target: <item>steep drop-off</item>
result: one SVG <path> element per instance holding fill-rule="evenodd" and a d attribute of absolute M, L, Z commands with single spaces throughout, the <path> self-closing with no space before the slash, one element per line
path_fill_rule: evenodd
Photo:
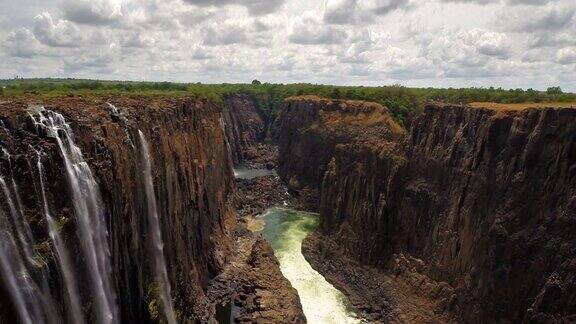
<path fill-rule="evenodd" d="M 110 269 L 102 269 L 101 263 L 97 271 L 111 273 L 111 289 L 117 314 L 112 320 L 133 323 L 164 321 L 165 307 L 160 297 L 164 290 L 154 274 L 155 261 L 149 244 L 160 244 L 151 238 L 149 210 L 150 194 L 144 193 L 145 183 L 142 138 L 148 142 L 151 173 L 167 273 L 177 319 L 181 322 L 209 321 L 214 315 L 214 295 L 225 298 L 232 293 L 229 281 L 219 284 L 222 295 L 214 294 L 213 279 L 228 269 L 238 254 L 236 219 L 234 208 L 234 181 L 224 128 L 222 108 L 206 100 L 160 97 L 31 98 L 0 102 L 0 144 L 6 153 L 0 160 L 0 175 L 6 179 L 14 179 L 22 201 L 22 212 L 14 213 L 29 223 L 39 260 L 33 262 L 31 274 L 35 282 L 40 273 L 48 273 L 48 289 L 55 302 L 55 312 L 69 320 L 69 302 L 62 267 L 58 265 L 43 203 L 40 176 L 36 165 L 41 164 L 48 210 L 57 223 L 57 229 L 70 256 L 79 292 L 80 306 L 87 321 L 107 321 L 93 302 L 98 299 L 89 283 L 99 284 L 87 270 L 91 259 L 81 248 L 86 238 L 81 235 L 63 159 L 56 137 L 34 123 L 32 116 L 39 120 L 42 107 L 61 113 L 73 132 L 73 140 L 81 151 L 94 177 L 103 205 Z M 268 294 L 250 303 L 246 316 L 257 323 L 265 310 L 292 323 L 302 315 L 296 292 L 280 274 L 277 262 L 265 244 L 260 243 L 244 252 L 251 255 L 250 263 L 267 263 L 267 273 L 278 281 L 283 290 L 275 292 L 276 287 L 261 286 L 257 289 L 249 284 L 238 285 L 240 289 Z M 13 322 L 20 320 L 17 299 L 3 298 L 0 302 L 0 321 Z M 11 210 L 8 196 L 17 196 L 12 192 L 0 199 L 3 215 Z M 8 296 L 10 287 L 3 276 L 0 286 L 2 296 Z M 1 231 L 16 241 L 16 229 L 8 226 Z M 250 292 L 244 298 L 254 299 Z M 96 207 L 87 205 L 88 212 Z M 58 131 L 62 138 L 68 135 Z M 283 305 L 278 299 L 286 299 Z"/>
<path fill-rule="evenodd" d="M 225 96 L 222 114 L 226 136 L 228 140 L 231 155 L 234 165 L 238 165 L 252 153 L 251 151 L 258 142 L 263 140 L 265 136 L 267 125 L 267 118 L 263 112 L 259 109 L 258 104 L 250 95 L 237 94 Z"/>
<path fill-rule="evenodd" d="M 329 257 L 350 258 L 363 264 L 374 266 L 408 282 L 407 289 L 430 300 L 429 306 L 442 322 L 449 319 L 470 322 L 529 322 L 570 320 L 576 312 L 575 250 L 576 246 L 576 110 L 546 108 L 519 110 L 499 110 L 458 106 L 429 105 L 413 123 L 410 134 L 403 136 L 392 123 L 379 121 L 381 131 L 373 133 L 374 125 L 358 126 L 353 118 L 341 118 L 342 126 L 329 120 L 336 107 L 344 116 L 353 103 L 304 98 L 287 101 L 279 120 L 280 157 L 279 174 L 295 188 L 307 186 L 320 190 L 321 227 L 305 248 L 316 266 L 338 284 L 354 286 L 341 275 L 345 266 L 331 267 Z M 369 308 L 394 312 L 394 296 L 387 296 L 389 304 Z M 357 118 L 366 122 L 372 119 L 365 114 L 356 114 Z M 364 143 L 381 143 L 381 147 Z M 382 287 L 363 283 L 367 287 Z"/>
<path fill-rule="evenodd" d="M 350 166 L 363 165 L 366 159 L 380 159 L 387 164 L 388 158 L 395 161 L 396 141 L 402 137 L 404 132 L 392 119 L 386 108 L 378 104 L 355 101 L 336 101 L 311 97 L 297 97 L 288 99 L 275 126 L 277 139 L 279 147 L 279 175 L 287 182 L 290 189 L 310 196 L 310 200 L 317 203 L 318 193 L 327 171 L 333 167 L 332 162 L 336 155 L 344 157 L 353 150 L 356 156 L 349 156 Z"/>

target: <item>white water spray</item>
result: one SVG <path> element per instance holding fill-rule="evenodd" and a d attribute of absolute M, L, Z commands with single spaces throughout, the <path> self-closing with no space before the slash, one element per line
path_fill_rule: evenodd
<path fill-rule="evenodd" d="M 148 144 L 143 133 L 139 130 L 139 135 L 141 150 L 141 156 L 143 164 L 143 172 L 147 205 L 147 210 L 150 235 L 152 240 L 151 244 L 151 248 L 155 266 L 154 271 L 155 279 L 160 288 L 160 294 L 166 319 L 169 324 L 173 324 L 177 323 L 175 317 L 174 311 L 171 298 L 171 289 L 168 277 L 165 260 L 163 252 L 163 244 L 160 225 L 157 210 L 157 205 L 155 196 L 152 176 L 151 171 L 150 155 L 149 151 Z"/>
<path fill-rule="evenodd" d="M 110 253 L 107 241 L 108 235 L 104 218 L 104 209 L 98 186 L 88 165 L 85 161 L 79 147 L 75 144 L 72 129 L 61 114 L 45 110 L 39 112 L 38 120 L 32 116 L 37 128 L 41 128 L 47 131 L 48 135 L 56 139 L 64 161 L 66 173 L 75 213 L 78 231 L 78 236 L 88 271 L 93 295 L 96 307 L 95 309 L 99 324 L 117 323 L 116 299 L 111 280 L 111 266 L 109 262 Z"/>
<path fill-rule="evenodd" d="M 21 276 L 20 272 L 22 268 L 17 259 L 16 255 L 17 251 L 16 245 L 9 231 L 4 213 L 0 210 L 1 227 L 0 231 L 0 276 L 2 277 L 15 308 L 21 322 L 26 324 L 35 322 L 33 316 L 28 309 L 25 296 L 21 286 Z"/>
<path fill-rule="evenodd" d="M 62 322 L 57 313 L 48 285 L 48 274 L 42 259 L 34 248 L 35 243 L 33 239 L 31 230 L 25 216 L 23 206 L 18 187 L 14 179 L 11 156 L 6 149 L 2 147 L 2 151 L 8 160 L 10 180 L 6 181 L 4 177 L 0 175 L 0 186 L 10 211 L 11 228 L 3 213 L 2 225 L 0 229 L 4 232 L 2 246 L 2 267 L 7 284 L 16 283 L 21 291 L 20 296 L 12 294 L 13 302 L 17 305 L 24 300 L 25 304 L 22 308 L 26 309 L 33 321 L 37 323 L 57 323 Z M 10 232 L 14 233 L 18 240 L 18 245 Z M 16 277 L 10 279 L 11 275 Z M 35 281 L 39 281 L 40 285 Z"/>
<path fill-rule="evenodd" d="M 43 176 L 43 165 L 42 165 L 40 152 L 37 152 L 38 157 L 37 166 L 40 182 L 40 186 L 42 197 L 44 216 L 48 224 L 49 235 L 55 249 L 58 263 L 64 282 L 64 287 L 66 291 L 67 303 L 67 311 L 69 319 L 72 323 L 84 324 L 84 319 L 82 315 L 78 290 L 77 283 L 68 252 L 60 235 L 57 225 L 50 212 L 48 205 Z"/>

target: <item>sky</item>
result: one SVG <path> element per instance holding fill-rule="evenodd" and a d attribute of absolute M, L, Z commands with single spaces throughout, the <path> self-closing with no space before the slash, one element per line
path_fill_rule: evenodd
<path fill-rule="evenodd" d="M 566 91 L 576 91 L 576 1 L 570 0 L 111 0 L 0 0 L 0 78 L 25 77 L 65 77 L 101 79 L 219 83 L 225 82 L 242 83 L 257 79 L 263 82 L 286 83 L 304 82 L 343 85 L 385 85 L 396 84 L 421 87 L 490 87 L 545 89 L 550 86 L 560 86 Z"/>

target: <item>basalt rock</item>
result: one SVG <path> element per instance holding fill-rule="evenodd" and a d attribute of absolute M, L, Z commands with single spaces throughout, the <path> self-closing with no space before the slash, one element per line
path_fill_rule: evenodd
<path fill-rule="evenodd" d="M 391 242 L 426 262 L 426 272 L 432 277 L 448 282 L 459 292 L 464 318 L 469 321 L 563 321 L 576 313 L 576 301 L 575 278 L 566 272 L 575 261 L 576 237 L 576 110 L 567 108 L 549 108 L 506 111 L 448 106 L 431 106 L 414 122 L 407 147 L 408 163 L 398 174 L 397 192 L 392 198 L 391 214 L 397 215 L 398 229 L 391 237 Z M 541 304 L 536 296 L 547 296 L 547 301 Z M 411 232 L 411 237 L 401 235 Z"/>
<path fill-rule="evenodd" d="M 226 135 L 230 148 L 230 156 L 236 166 L 250 155 L 254 155 L 258 142 L 264 139 L 266 135 L 267 123 L 267 118 L 264 113 L 260 109 L 257 102 L 250 95 L 234 94 L 226 97 L 224 101 L 222 116 Z"/>
<path fill-rule="evenodd" d="M 371 125 L 372 116 L 365 110 L 374 104 L 301 98 L 295 98 L 286 103 L 279 120 L 280 159 L 279 174 L 295 189 L 311 187 L 320 191 L 321 226 L 315 235 L 335 243 L 344 255 L 389 273 L 411 272 L 424 276 L 440 289 L 443 300 L 437 300 L 435 308 L 465 322 L 557 322 L 573 320 L 576 309 L 576 297 L 574 267 L 576 256 L 576 109 L 540 108 L 520 110 L 501 110 L 431 104 L 414 121 L 409 134 L 402 134 L 392 122 L 382 119 Z"/>

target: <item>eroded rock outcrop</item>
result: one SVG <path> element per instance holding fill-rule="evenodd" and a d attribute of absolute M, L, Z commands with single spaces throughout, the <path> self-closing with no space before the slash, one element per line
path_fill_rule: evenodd
<path fill-rule="evenodd" d="M 372 132 L 374 125 L 358 126 L 354 119 L 369 121 L 371 115 L 359 112 L 331 123 L 334 110 L 344 117 L 353 103 L 302 98 L 287 101 L 280 117 L 280 174 L 296 188 L 310 187 L 320 190 L 322 223 L 313 244 L 318 250 L 324 243 L 324 248 L 338 248 L 344 256 L 389 272 L 393 276 L 408 278 L 429 295 L 438 313 L 453 314 L 445 318 L 469 322 L 524 322 L 569 320 L 576 313 L 574 278 L 576 209 L 576 110 L 547 108 L 519 110 L 498 110 L 457 106 L 429 105 L 413 124 L 410 134 L 402 135 L 393 124 L 380 121 L 381 132 Z"/>

